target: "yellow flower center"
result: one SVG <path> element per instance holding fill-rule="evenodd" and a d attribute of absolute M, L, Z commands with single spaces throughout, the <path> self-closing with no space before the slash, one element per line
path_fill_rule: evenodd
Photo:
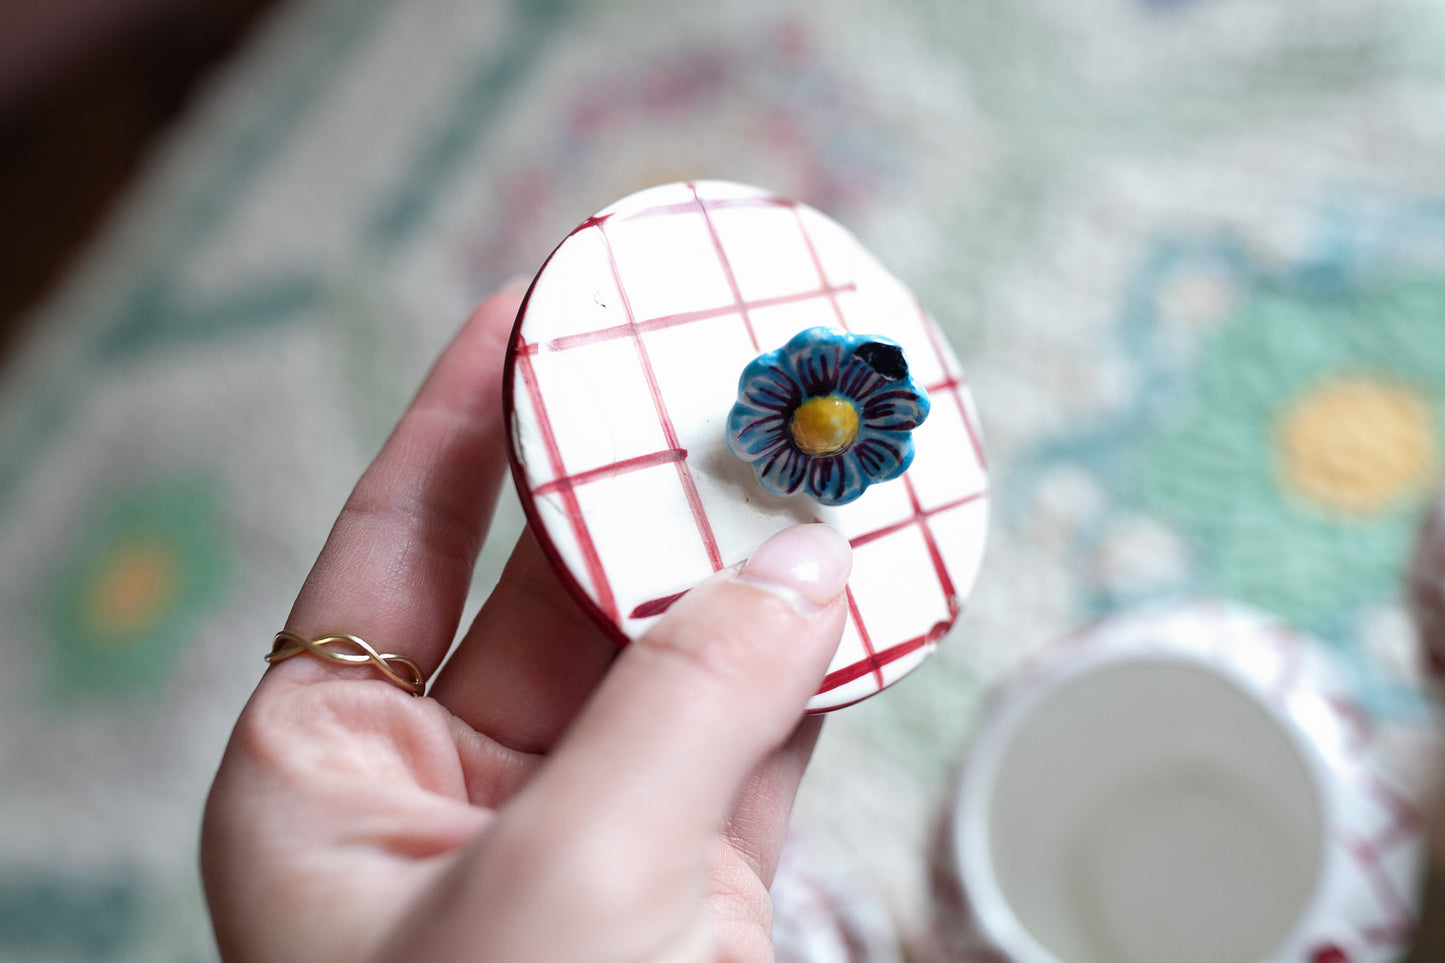
<path fill-rule="evenodd" d="M 1433 480 L 1438 456 L 1431 410 L 1425 399 L 1408 387 L 1379 380 L 1356 378 L 1329 381 L 1311 390 L 1285 411 L 1278 428 L 1283 479 L 1292 490 L 1333 510 L 1362 516 L 1387 508 L 1399 498 L 1419 492 Z"/>
<path fill-rule="evenodd" d="M 850 400 L 835 394 L 827 396 L 810 398 L 799 406 L 794 413 L 790 425 L 791 434 L 798 448 L 811 457 L 819 457 L 837 454 L 848 449 L 856 440 L 859 424 L 858 410 Z"/>

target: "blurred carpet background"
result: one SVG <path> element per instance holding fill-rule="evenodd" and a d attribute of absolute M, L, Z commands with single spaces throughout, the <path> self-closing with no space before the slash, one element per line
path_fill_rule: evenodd
<path fill-rule="evenodd" d="M 533 271 L 575 223 L 619 196 L 652 183 L 708 176 L 755 183 L 815 205 L 850 227 L 921 296 L 948 331 L 970 375 L 990 445 L 996 520 L 979 588 L 943 652 L 893 691 L 831 719 L 798 807 L 798 833 L 876 895 L 909 941 L 926 925 L 929 830 L 984 686 L 1023 656 L 1092 617 L 1152 600 L 1204 593 L 1254 604 L 1322 637 L 1345 659 L 1384 737 L 1407 761 L 1430 727 L 1399 583 L 1416 520 L 1440 473 L 1445 420 L 1445 7 L 1422 0 L 980 0 L 822 0 L 791 2 L 304 0 L 278 9 L 152 154 L 96 242 L 24 327 L 0 383 L 0 959 L 198 961 L 214 956 L 194 868 L 198 810 L 230 725 L 340 504 L 433 357 L 473 304 L 505 278 Z M 477 575 L 477 600 L 496 577 L 522 519 L 510 501 Z"/>

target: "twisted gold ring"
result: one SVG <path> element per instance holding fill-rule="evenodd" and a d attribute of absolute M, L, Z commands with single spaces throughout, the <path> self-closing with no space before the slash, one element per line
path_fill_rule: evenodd
<path fill-rule="evenodd" d="M 264 657 L 267 663 L 274 664 L 306 651 L 330 662 L 357 665 L 371 663 L 386 679 L 415 696 L 422 696 L 425 690 L 425 678 L 416 663 L 401 655 L 380 652 L 359 637 L 352 635 L 329 635 L 310 640 L 284 630 L 275 634 L 272 650 Z M 393 667 L 400 667 L 400 673 Z"/>

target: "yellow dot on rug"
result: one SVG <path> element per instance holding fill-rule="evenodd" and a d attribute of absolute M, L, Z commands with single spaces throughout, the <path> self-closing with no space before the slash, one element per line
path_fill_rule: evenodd
<path fill-rule="evenodd" d="M 106 639 L 129 637 L 155 624 L 173 600 L 178 584 L 176 561 L 172 547 L 160 539 L 144 539 L 117 546 L 97 569 L 86 595 L 86 612 L 95 637 Z"/>
<path fill-rule="evenodd" d="M 1370 377 L 1351 377 L 1322 382 L 1306 392 L 1283 412 L 1278 425 L 1279 453 L 1284 485 L 1293 492 L 1334 511 L 1354 515 L 1372 515 L 1423 489 L 1434 480 L 1438 457 L 1434 420 L 1429 403 L 1419 392 L 1398 383 Z"/>

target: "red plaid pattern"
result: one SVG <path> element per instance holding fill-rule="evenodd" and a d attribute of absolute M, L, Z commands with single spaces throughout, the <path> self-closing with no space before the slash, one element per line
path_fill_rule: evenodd
<path fill-rule="evenodd" d="M 514 472 L 531 525 L 586 607 L 622 642 L 639 636 L 677 598 L 708 574 L 745 559 L 767 535 L 798 522 L 824 521 L 848 536 L 855 550 L 846 635 L 810 711 L 825 711 L 866 698 L 908 674 L 936 646 L 963 607 L 980 562 L 987 520 L 986 464 L 975 409 L 957 362 L 929 314 L 846 231 L 811 208 L 739 184 L 672 184 L 635 194 L 582 223 L 553 253 L 532 287 L 515 332 L 508 388 Z M 914 434 L 918 457 L 901 480 L 872 487 L 854 504 L 828 509 L 805 497 L 783 499 L 768 495 L 724 445 L 723 428 L 743 368 L 754 358 L 814 324 L 891 337 L 903 346 L 915 378 L 932 396 L 932 414 Z"/>

